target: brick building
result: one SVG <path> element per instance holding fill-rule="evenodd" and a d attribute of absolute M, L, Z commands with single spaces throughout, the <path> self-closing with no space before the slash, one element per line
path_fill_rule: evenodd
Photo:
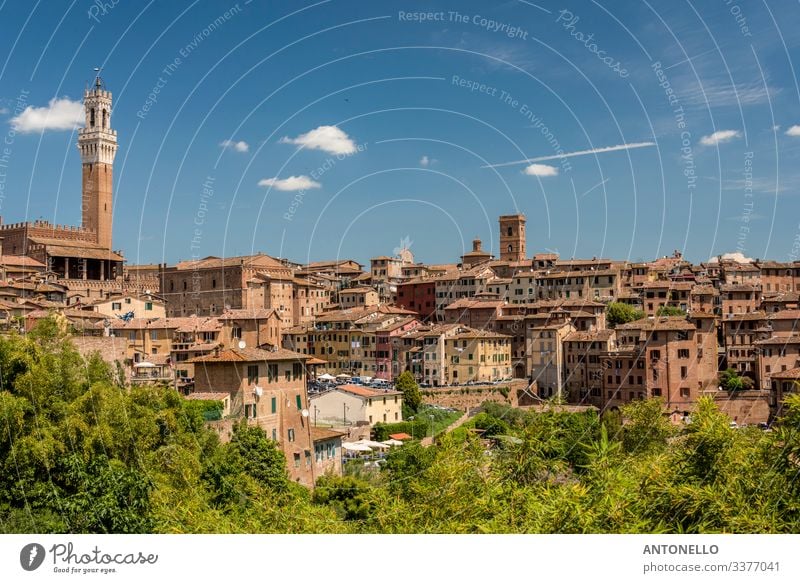
<path fill-rule="evenodd" d="M 227 393 L 230 397 L 230 419 L 216 423 L 223 439 L 229 439 L 230 421 L 244 419 L 248 424 L 258 426 L 273 440 L 277 443 L 286 456 L 289 474 L 291 479 L 307 486 L 313 486 L 316 476 L 313 458 L 313 444 L 306 386 L 306 370 L 305 363 L 310 357 L 282 349 L 268 351 L 255 348 L 220 350 L 191 361 L 195 368 L 195 393 Z"/>

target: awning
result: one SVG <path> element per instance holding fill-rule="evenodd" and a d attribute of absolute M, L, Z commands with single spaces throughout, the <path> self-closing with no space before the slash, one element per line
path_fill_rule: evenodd
<path fill-rule="evenodd" d="M 144 361 L 134 364 L 134 368 L 154 368 L 156 365 L 150 362 Z"/>
<path fill-rule="evenodd" d="M 348 443 L 342 443 L 342 448 L 348 451 L 363 452 L 370 452 L 373 450 L 368 446 L 356 443 Z"/>
<path fill-rule="evenodd" d="M 391 439 L 381 442 L 389 446 L 401 446 L 405 443 L 403 442 L 398 440 L 392 439 Z"/>
<path fill-rule="evenodd" d="M 336 377 L 327 373 L 326 373 L 317 377 L 318 380 L 334 380 Z"/>
<path fill-rule="evenodd" d="M 375 448 L 376 449 L 388 449 L 389 445 L 379 442 L 368 440 L 362 440 L 364 439 L 353 442 L 356 445 L 362 445 L 367 447 L 371 449 Z"/>

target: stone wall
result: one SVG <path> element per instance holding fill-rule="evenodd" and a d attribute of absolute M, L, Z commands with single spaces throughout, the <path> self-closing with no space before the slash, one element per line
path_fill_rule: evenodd
<path fill-rule="evenodd" d="M 423 402 L 427 404 L 433 404 L 445 407 L 450 407 L 464 411 L 478 407 L 483 403 L 488 401 L 518 406 L 516 395 L 520 385 L 524 385 L 525 383 L 512 383 L 501 385 L 449 387 L 422 390 Z M 508 388 L 506 397 L 500 390 L 504 388 Z"/>
<path fill-rule="evenodd" d="M 703 394 L 713 396 L 717 407 L 739 425 L 756 425 L 770 420 L 769 391 L 716 391 L 707 391 Z"/>

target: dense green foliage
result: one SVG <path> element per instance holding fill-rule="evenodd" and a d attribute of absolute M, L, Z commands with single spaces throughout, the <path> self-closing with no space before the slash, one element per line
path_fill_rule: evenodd
<path fill-rule="evenodd" d="M 736 370 L 732 368 L 729 368 L 724 371 L 720 372 L 719 377 L 720 386 L 724 389 L 730 391 L 751 390 L 754 386 L 754 382 L 752 378 L 744 376 L 740 376 Z"/>
<path fill-rule="evenodd" d="M 421 403 L 416 414 L 409 416 L 406 421 L 394 423 L 377 423 L 373 428 L 373 439 L 380 441 L 388 440 L 390 435 L 400 433 L 406 433 L 416 439 L 420 439 L 437 434 L 459 418 L 463 414 L 459 412 L 453 412 L 435 408 Z"/>
<path fill-rule="evenodd" d="M 684 317 L 688 314 L 685 311 L 678 307 L 665 305 L 660 307 L 659 308 L 656 313 L 657 316 L 664 317 L 668 317 L 672 316 L 677 317 Z"/>
<path fill-rule="evenodd" d="M 800 525 L 800 396 L 792 395 L 785 401 L 785 417 L 770 431 L 733 427 L 710 399 L 702 399 L 687 425 L 669 425 L 659 401 L 641 401 L 623 408 L 622 414 L 568 413 L 555 407 L 544 412 L 524 411 L 500 404 L 485 404 L 482 413 L 427 448 L 416 442 L 391 450 L 382 466 L 354 476 L 322 476 L 312 494 L 287 478 L 285 457 L 260 429 L 239 425 L 230 443 L 221 445 L 215 434 L 205 428 L 203 412 L 166 387 L 121 387 L 116 373 L 96 358 L 82 360 L 52 322 L 46 322 L 29 336 L 0 337 L 0 532 L 299 532 L 386 533 L 603 532 L 798 532 Z"/>
<path fill-rule="evenodd" d="M 630 322 L 643 318 L 645 315 L 643 311 L 632 306 L 621 302 L 610 302 L 606 308 L 606 322 L 609 327 L 613 328 L 620 324 L 624 324 Z"/>
<path fill-rule="evenodd" d="M 413 411 L 417 412 L 422 402 L 422 397 L 417 383 L 414 377 L 410 371 L 405 371 L 397 377 L 395 384 L 395 389 L 401 392 L 403 396 L 403 404 Z"/>

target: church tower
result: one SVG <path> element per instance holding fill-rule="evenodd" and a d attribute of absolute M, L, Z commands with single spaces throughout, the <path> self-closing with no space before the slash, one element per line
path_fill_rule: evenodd
<path fill-rule="evenodd" d="M 97 243 L 106 249 L 112 249 L 113 162 L 118 147 L 116 131 L 111 129 L 111 117 L 112 95 L 105 87 L 98 73 L 92 88 L 86 90 L 84 95 L 85 127 L 79 130 L 78 145 L 82 163 L 82 227 L 97 232 Z"/>
<path fill-rule="evenodd" d="M 526 260 L 526 237 L 525 233 L 526 217 L 522 214 L 516 214 L 514 215 L 504 215 L 499 217 L 500 237 L 500 259 L 503 261 L 509 261 L 520 262 Z"/>

